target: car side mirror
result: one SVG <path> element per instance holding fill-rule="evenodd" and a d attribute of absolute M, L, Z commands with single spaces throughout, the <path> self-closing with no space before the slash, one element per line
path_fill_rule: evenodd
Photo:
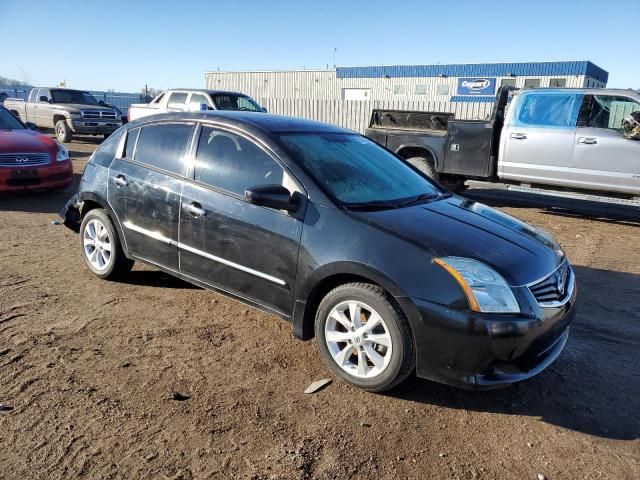
<path fill-rule="evenodd" d="M 268 113 L 268 110 L 267 109 L 263 107 L 262 109 L 263 113 Z"/>
<path fill-rule="evenodd" d="M 294 211 L 299 207 L 292 200 L 292 196 L 290 191 L 282 185 L 274 184 L 268 184 L 251 187 L 245 191 L 245 199 L 250 203 L 261 206 L 282 210 L 290 211 Z"/>
<path fill-rule="evenodd" d="M 26 122 L 25 124 L 27 128 L 32 130 L 37 131 L 38 128 L 36 124 L 31 122 Z"/>
<path fill-rule="evenodd" d="M 50 101 L 48 97 L 46 96 L 40 96 L 39 99 L 40 102 L 44 102 L 49 103 Z"/>
<path fill-rule="evenodd" d="M 101 100 L 97 103 L 101 106 L 106 106 L 105 102 L 102 100 Z"/>

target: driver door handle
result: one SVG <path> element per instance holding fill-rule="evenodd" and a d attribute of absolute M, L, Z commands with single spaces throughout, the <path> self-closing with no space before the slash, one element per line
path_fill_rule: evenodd
<path fill-rule="evenodd" d="M 193 202 L 189 204 L 183 204 L 183 208 L 190 213 L 193 217 L 198 218 L 202 216 L 206 216 L 206 210 L 202 208 L 200 204 L 196 202 Z"/>
<path fill-rule="evenodd" d="M 124 187 L 129 185 L 129 183 L 125 178 L 124 176 L 120 175 L 112 177 L 115 184 L 119 187 Z"/>
<path fill-rule="evenodd" d="M 598 143 L 598 141 L 596 137 L 579 137 L 578 142 L 579 144 L 588 145 L 594 145 Z"/>
<path fill-rule="evenodd" d="M 512 133 L 510 136 L 511 139 L 523 140 L 527 138 L 527 135 L 523 133 Z"/>

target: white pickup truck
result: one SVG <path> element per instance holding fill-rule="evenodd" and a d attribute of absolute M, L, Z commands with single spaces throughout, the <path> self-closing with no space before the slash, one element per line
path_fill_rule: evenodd
<path fill-rule="evenodd" d="M 163 92 L 155 98 L 148 104 L 133 104 L 129 107 L 128 118 L 131 121 L 150 115 L 174 111 L 226 110 L 261 112 L 267 112 L 250 97 L 242 93 L 201 89 L 171 89 Z"/>

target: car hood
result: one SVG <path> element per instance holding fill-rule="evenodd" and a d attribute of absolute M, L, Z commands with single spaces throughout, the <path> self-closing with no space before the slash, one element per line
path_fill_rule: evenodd
<path fill-rule="evenodd" d="M 99 105 L 81 104 L 57 103 L 52 104 L 53 107 L 67 111 L 93 110 L 112 112 L 116 111 L 113 108 Z"/>
<path fill-rule="evenodd" d="M 0 130 L 0 153 L 51 153 L 55 155 L 57 148 L 56 142 L 48 137 L 35 131 L 28 129 L 19 129 L 15 130 Z"/>
<path fill-rule="evenodd" d="M 481 261 L 496 270 L 512 286 L 524 285 L 535 281 L 551 273 L 564 259 L 564 253 L 558 243 L 547 233 L 502 212 L 479 203 L 455 196 L 405 208 L 367 212 L 352 212 L 369 224 L 421 247 L 434 256 L 455 256 L 471 258 Z"/>

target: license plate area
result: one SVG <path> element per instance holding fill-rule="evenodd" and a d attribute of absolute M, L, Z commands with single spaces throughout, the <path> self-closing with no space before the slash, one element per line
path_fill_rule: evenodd
<path fill-rule="evenodd" d="M 40 183 L 41 179 L 38 175 L 38 169 L 16 169 L 10 171 L 10 175 L 7 183 L 14 186 L 25 185 L 34 185 Z"/>

